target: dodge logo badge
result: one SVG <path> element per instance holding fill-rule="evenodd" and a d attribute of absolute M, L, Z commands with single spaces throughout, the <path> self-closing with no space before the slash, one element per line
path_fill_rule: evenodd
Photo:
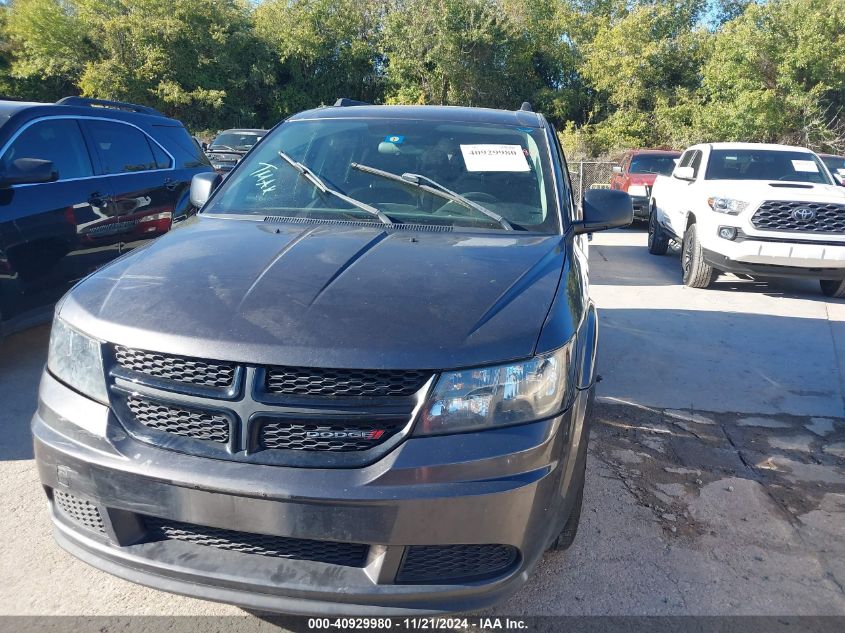
<path fill-rule="evenodd" d="M 795 209 L 791 212 L 792 218 L 797 221 L 804 222 L 808 222 L 813 221 L 816 217 L 816 211 L 813 209 L 805 207 L 801 207 Z"/>

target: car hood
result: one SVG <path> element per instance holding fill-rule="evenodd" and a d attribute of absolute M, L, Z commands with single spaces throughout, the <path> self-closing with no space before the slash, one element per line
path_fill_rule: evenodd
<path fill-rule="evenodd" d="M 845 203 L 845 188 L 837 186 L 806 183 L 797 183 L 781 181 L 718 180 L 706 181 L 708 193 L 715 196 L 734 198 L 755 204 L 768 200 L 829 202 Z"/>
<path fill-rule="evenodd" d="M 61 316 L 72 325 L 102 340 L 153 351 L 248 363 L 350 368 L 443 369 L 503 361 L 531 356 L 558 286 L 565 255 L 563 237 L 500 233 L 448 232 L 414 232 L 373 226 L 294 224 L 203 217 L 114 262 L 80 283 L 61 305 Z"/>

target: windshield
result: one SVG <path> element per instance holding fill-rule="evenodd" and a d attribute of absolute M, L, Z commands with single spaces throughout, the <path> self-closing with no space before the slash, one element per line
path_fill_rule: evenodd
<path fill-rule="evenodd" d="M 670 175 L 674 169 L 675 165 L 675 160 L 681 155 L 668 155 L 643 154 L 633 156 L 629 170 L 629 173 L 640 173 Z"/>
<path fill-rule="evenodd" d="M 502 229 L 509 225 L 514 229 L 555 233 L 560 228 L 551 173 L 549 151 L 543 129 L 442 121 L 362 119 L 324 119 L 285 122 L 239 165 L 206 208 L 206 213 L 378 221 L 373 216 L 338 196 L 328 194 L 279 156 L 280 151 L 312 171 L 329 188 L 385 214 L 391 222 Z M 435 191 L 428 180 L 413 182 L 418 175 L 470 200 L 476 208 Z M 478 206 L 493 212 L 491 216 L 479 211 Z M 493 219 L 502 215 L 506 223 Z"/>
<path fill-rule="evenodd" d="M 823 162 L 832 173 L 837 173 L 838 170 L 845 170 L 845 157 L 837 156 L 825 156 L 820 158 Z"/>
<path fill-rule="evenodd" d="M 803 182 L 823 184 L 832 184 L 821 163 L 815 155 L 809 152 L 747 149 L 739 150 L 717 150 L 711 151 L 705 176 L 705 180 L 757 180 Z"/>
<path fill-rule="evenodd" d="M 224 132 L 217 136 L 211 144 L 212 148 L 220 146 L 240 150 L 248 150 L 263 137 L 254 133 Z"/>

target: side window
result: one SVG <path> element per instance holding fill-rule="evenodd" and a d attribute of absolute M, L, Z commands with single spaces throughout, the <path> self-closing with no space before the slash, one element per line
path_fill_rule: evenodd
<path fill-rule="evenodd" d="M 14 161 L 21 158 L 32 158 L 52 161 L 60 180 L 93 176 L 94 174 L 89 153 L 77 121 L 70 119 L 49 119 L 34 123 L 23 131 L 12 143 L 3 155 L 1 161 L 5 169 Z"/>
<path fill-rule="evenodd" d="M 96 149 L 99 154 L 104 174 L 114 174 L 135 172 L 156 169 L 156 162 L 145 134 L 136 128 L 125 124 L 101 120 L 86 120 L 86 124 Z"/>
<path fill-rule="evenodd" d="M 163 150 L 161 146 L 151 139 L 148 138 L 147 141 L 153 153 L 156 166 L 159 169 L 167 169 L 172 167 L 172 160 L 168 154 Z"/>
<path fill-rule="evenodd" d="M 695 152 L 692 150 L 687 150 L 681 157 L 680 162 L 679 160 L 678 166 L 681 167 L 689 166 Z"/>
<path fill-rule="evenodd" d="M 698 176 L 699 169 L 701 165 L 703 153 L 699 150 L 696 150 L 690 163 L 690 165 L 694 171 L 694 178 L 697 178 Z"/>

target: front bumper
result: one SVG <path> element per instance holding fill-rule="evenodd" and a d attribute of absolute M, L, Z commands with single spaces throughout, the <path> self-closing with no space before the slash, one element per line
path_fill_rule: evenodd
<path fill-rule="evenodd" d="M 393 615 L 467 611 L 485 607 L 517 590 L 568 516 L 583 473 L 592 390 L 578 392 L 573 407 L 558 417 L 530 424 L 480 433 L 408 439 L 373 465 L 351 469 L 311 469 L 251 464 L 185 455 L 141 443 L 124 434 L 108 409 L 69 390 L 45 373 L 32 426 L 39 473 L 49 498 L 57 541 L 71 553 L 105 571 L 155 588 L 255 609 L 303 614 Z M 275 557 L 217 547 L 209 540 L 149 539 L 148 519 L 153 517 L 224 530 L 328 543 L 365 544 L 367 558 L 358 566 Z M 519 554 L 506 569 L 467 581 L 402 582 L 403 569 L 413 546 L 492 544 L 512 547 Z M 100 525 L 68 512 L 55 499 L 69 496 L 99 514 Z M 101 437 L 82 428 L 105 431 Z"/>
<path fill-rule="evenodd" d="M 631 196 L 632 204 L 633 206 L 634 218 L 637 219 L 647 220 L 649 218 L 650 208 L 649 206 L 650 200 L 648 196 Z"/>
<path fill-rule="evenodd" d="M 719 270 L 726 272 L 764 276 L 793 277 L 819 279 L 845 279 L 845 243 L 815 243 L 797 239 L 793 241 L 758 238 L 741 233 L 741 239 L 734 241 L 726 240 L 716 236 L 703 243 L 705 261 Z"/>

